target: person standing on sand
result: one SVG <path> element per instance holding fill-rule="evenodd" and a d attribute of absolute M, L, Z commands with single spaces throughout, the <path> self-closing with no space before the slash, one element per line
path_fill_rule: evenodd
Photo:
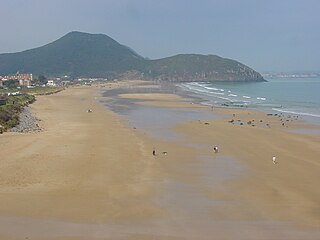
<path fill-rule="evenodd" d="M 156 154 L 156 152 L 154 148 L 152 152 L 153 156 L 157 155 Z"/>
<path fill-rule="evenodd" d="M 216 146 L 214 146 L 213 149 L 215 153 L 218 153 L 218 147 Z"/>
<path fill-rule="evenodd" d="M 272 158 L 273 164 L 277 164 L 276 157 L 277 156 L 273 156 Z"/>

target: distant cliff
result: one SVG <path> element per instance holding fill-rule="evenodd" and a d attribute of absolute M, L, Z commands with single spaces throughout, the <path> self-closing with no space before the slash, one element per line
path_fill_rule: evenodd
<path fill-rule="evenodd" d="M 38 48 L 22 51 L 24 52 L 0 54 L 0 75 L 12 74 L 18 72 L 25 72 L 50 76 L 57 76 L 68 75 L 74 77 L 106 77 L 109 79 L 138 79 L 174 81 L 265 81 L 259 73 L 244 65 L 236 61 L 212 55 L 183 54 L 156 60 L 147 60 L 129 48 L 120 44 L 108 36 L 101 34 L 91 34 L 79 32 L 72 32 L 53 42 Z"/>

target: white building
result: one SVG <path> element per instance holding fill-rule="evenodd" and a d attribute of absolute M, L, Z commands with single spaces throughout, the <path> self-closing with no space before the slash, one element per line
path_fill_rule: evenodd
<path fill-rule="evenodd" d="M 48 80 L 47 85 L 48 86 L 56 86 L 56 82 L 55 84 L 54 80 Z"/>

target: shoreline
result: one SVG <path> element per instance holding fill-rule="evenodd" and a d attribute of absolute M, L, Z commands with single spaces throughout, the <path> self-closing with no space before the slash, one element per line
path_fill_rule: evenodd
<path fill-rule="evenodd" d="M 115 239 L 178 239 L 209 239 L 212 234 L 221 239 L 259 239 L 259 237 L 271 239 L 317 239 L 319 232 L 319 216 L 317 210 L 320 194 L 315 185 L 319 180 L 319 165 L 315 156 L 319 155 L 319 137 L 287 132 L 281 125 L 278 119 L 255 111 L 214 109 L 194 104 L 192 99 L 181 98 L 173 94 L 168 95 L 154 94 L 144 95 L 143 91 L 148 88 L 158 92 L 157 85 L 144 85 L 143 81 L 126 81 L 87 87 L 74 87 L 50 96 L 42 96 L 31 107 L 41 121 L 42 132 L 25 134 L 9 133 L 0 136 L 0 143 L 4 148 L 1 158 L 0 197 L 0 235 L 18 239 L 24 236 L 23 227 L 28 221 L 28 236 L 34 239 L 62 239 L 61 235 L 79 239 L 96 239 L 108 237 Z M 104 104 L 114 104 L 114 96 L 100 96 L 101 90 L 109 90 L 119 94 L 122 87 L 131 91 L 130 95 L 122 95 L 120 105 L 125 111 L 134 105 L 154 107 L 156 112 L 158 107 L 191 111 L 203 111 L 212 116 L 219 115 L 223 117 L 199 121 L 195 119 L 188 121 L 181 121 L 168 130 L 182 135 L 181 139 L 168 140 L 154 137 L 141 128 L 134 128 L 130 124 L 130 116 L 123 116 L 108 110 Z M 247 118 L 274 122 L 271 128 L 229 123 L 234 113 L 246 124 Z M 16 224 L 17 228 L 6 230 L 8 220 Z M 220 152 L 215 155 L 212 150 L 212 145 L 219 145 Z M 271 158 L 275 153 L 280 164 L 273 165 Z M 43 226 L 52 227 L 45 234 L 42 230 Z M 156 156 L 152 156 L 152 148 L 156 148 Z M 42 218 L 46 224 L 39 223 Z"/>
<path fill-rule="evenodd" d="M 233 88 L 226 84 L 219 84 L 217 81 L 216 85 L 210 85 L 210 82 L 206 82 L 200 83 L 194 82 L 189 85 L 179 84 L 180 88 L 185 91 L 189 92 L 190 96 L 195 96 L 204 101 L 204 105 L 227 108 L 246 109 L 268 113 L 281 114 L 288 116 L 296 116 L 311 124 L 315 124 L 320 126 L 320 116 L 319 109 L 316 109 L 314 105 L 319 102 L 313 98 L 310 106 L 303 102 L 302 103 L 298 102 L 293 106 L 291 102 L 293 99 L 287 100 L 284 98 L 281 100 L 272 100 L 272 97 L 268 96 L 264 97 L 257 97 L 261 94 L 263 95 L 269 95 L 260 91 L 257 87 L 258 95 L 254 95 L 254 93 L 245 93 L 246 91 L 242 88 Z M 208 83 L 210 87 L 206 87 Z M 247 95 L 253 95 L 254 96 L 244 96 Z M 194 88 L 192 84 L 197 87 Z M 306 101 L 311 101 L 307 99 Z M 240 92 L 233 92 L 238 91 Z"/>

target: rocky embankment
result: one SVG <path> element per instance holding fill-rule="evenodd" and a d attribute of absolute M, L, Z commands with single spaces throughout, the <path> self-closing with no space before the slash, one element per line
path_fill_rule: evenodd
<path fill-rule="evenodd" d="M 13 132 L 21 132 L 25 133 L 30 132 L 39 132 L 43 130 L 39 127 L 39 125 L 40 119 L 39 119 L 32 115 L 31 110 L 30 112 L 30 107 L 25 107 L 20 114 L 19 124 L 8 131 Z"/>

